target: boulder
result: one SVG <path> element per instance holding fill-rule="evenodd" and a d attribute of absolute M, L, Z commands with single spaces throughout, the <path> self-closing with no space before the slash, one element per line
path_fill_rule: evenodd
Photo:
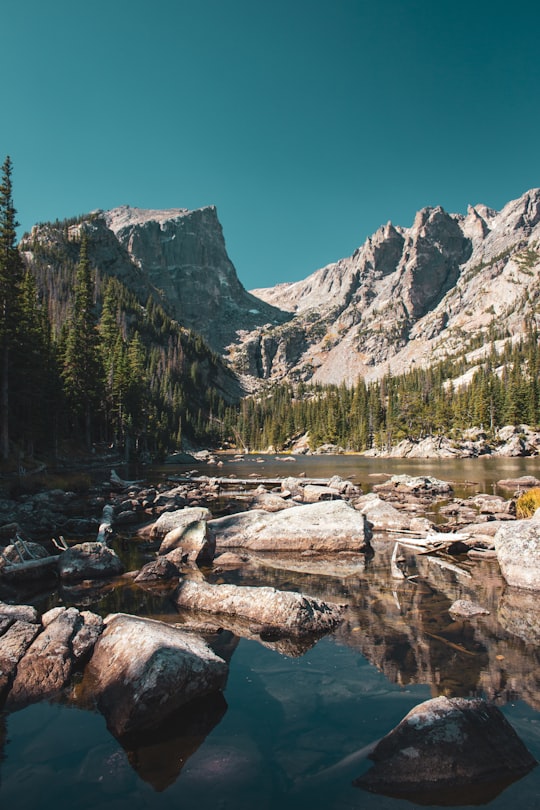
<path fill-rule="evenodd" d="M 188 507 L 172 511 L 164 512 L 153 525 L 150 529 L 150 538 L 163 540 L 168 533 L 174 530 L 186 528 L 188 525 L 198 521 L 205 521 L 213 518 L 210 510 L 205 507 Z M 171 545 L 171 548 L 175 547 Z"/>
<path fill-rule="evenodd" d="M 260 509 L 269 512 L 276 512 L 285 509 L 289 509 L 294 507 L 295 503 L 290 500 L 283 497 L 277 493 L 265 491 L 262 487 L 255 490 L 253 497 L 250 502 L 250 509 Z"/>
<path fill-rule="evenodd" d="M 452 617 L 471 618 L 480 615 L 489 615 L 490 611 L 484 608 L 480 605 L 469 600 L 464 599 L 460 599 L 453 602 L 449 609 L 449 612 Z"/>
<path fill-rule="evenodd" d="M 395 475 L 383 483 L 374 486 L 372 491 L 394 491 L 412 494 L 425 494 L 438 495 L 450 493 L 452 490 L 452 486 L 449 482 L 443 481 L 432 476 L 411 476 L 404 473 L 399 475 Z"/>
<path fill-rule="evenodd" d="M 530 489 L 536 487 L 540 487 L 540 480 L 532 476 L 525 475 L 520 477 L 512 479 L 502 479 L 497 482 L 497 486 L 504 489 L 514 491 L 520 491 Z"/>
<path fill-rule="evenodd" d="M 408 512 L 397 509 L 389 503 L 383 500 L 376 493 L 370 493 L 356 500 L 355 507 L 361 514 L 365 516 L 375 531 L 407 531 L 411 530 L 420 533 L 425 533 L 431 529 L 431 525 L 427 519 L 415 517 L 411 516 Z"/>
<path fill-rule="evenodd" d="M 529 772 L 537 763 L 498 708 L 480 699 L 471 700 L 441 697 L 423 702 L 410 711 L 397 727 L 381 740 L 369 756 L 376 763 L 369 771 L 355 781 L 356 785 L 373 792 L 404 799 L 421 804 L 478 804 L 495 797 L 504 787 Z"/>
<path fill-rule="evenodd" d="M 58 693 L 68 681 L 72 671 L 73 660 L 71 644 L 72 639 L 84 622 L 76 608 L 55 609 L 51 622 L 46 615 L 42 632 L 37 635 L 18 665 L 16 675 L 7 702 L 9 708 L 18 708 L 45 698 L 49 698 Z"/>
<path fill-rule="evenodd" d="M 540 590 L 540 510 L 537 511 L 531 519 L 517 520 L 510 523 L 502 523 L 494 537 L 494 543 L 498 561 L 504 578 L 509 585 L 532 590 Z"/>
<path fill-rule="evenodd" d="M 314 550 L 324 552 L 347 550 L 360 551 L 371 538 L 371 531 L 364 516 L 344 501 L 339 500 L 298 506 L 298 507 L 274 513 L 270 513 L 260 510 L 253 510 L 208 521 L 209 532 L 215 539 L 217 549 L 244 548 L 260 551 L 275 551 Z"/>
<path fill-rule="evenodd" d="M 58 571 L 61 579 L 67 581 L 75 581 L 87 579 L 99 579 L 113 577 L 122 573 L 124 569 L 120 559 L 114 550 L 99 542 L 86 542 L 73 546 L 61 554 L 58 560 Z"/>
<path fill-rule="evenodd" d="M 135 582 L 160 581 L 170 581 L 178 578 L 180 573 L 179 568 L 169 559 L 165 555 L 150 562 L 143 566 L 134 579 Z"/>
<path fill-rule="evenodd" d="M 92 698 L 106 718 L 108 727 L 115 736 L 159 726 L 167 716 L 193 699 L 223 689 L 227 675 L 227 664 L 214 653 L 201 638 L 191 635 L 163 622 L 121 614 L 111 614 L 105 620 L 105 629 L 95 646 L 93 655 L 86 669 L 80 692 L 87 698 Z"/>
<path fill-rule="evenodd" d="M 180 583 L 175 596 L 178 607 L 218 614 L 229 615 L 244 619 L 264 628 L 275 628 L 280 635 L 298 636 L 329 632 L 342 621 L 342 607 L 333 603 L 329 603 L 309 597 L 301 593 L 276 590 L 270 587 L 244 587 L 232 585 L 213 585 L 203 582 L 195 582 L 187 580 Z"/>
<path fill-rule="evenodd" d="M 177 548 L 181 548 L 188 561 L 199 564 L 212 563 L 215 551 L 215 538 L 209 534 L 206 519 L 198 519 L 173 529 L 166 534 L 160 546 L 159 554 L 164 555 Z"/>
<path fill-rule="evenodd" d="M 0 638 L 0 701 L 2 700 L 10 687 L 20 661 L 40 630 L 39 624 L 12 618 L 3 621 Z"/>

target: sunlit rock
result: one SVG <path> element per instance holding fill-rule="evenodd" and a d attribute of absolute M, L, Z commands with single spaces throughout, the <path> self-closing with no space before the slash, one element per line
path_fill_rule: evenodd
<path fill-rule="evenodd" d="M 274 551 L 311 550 L 322 551 L 360 550 L 370 539 L 370 529 L 364 516 L 345 502 L 340 500 L 304 505 L 271 514 L 261 510 L 253 510 L 212 520 L 208 524 L 210 532 L 215 538 L 217 549 L 238 548 Z"/>
<path fill-rule="evenodd" d="M 96 644 L 92 658 L 86 668 L 81 692 L 87 700 L 94 700 L 106 719 L 110 730 L 117 736 L 147 728 L 157 727 L 173 712 L 193 699 L 223 689 L 227 675 L 227 666 L 223 660 L 213 653 L 203 640 L 162 622 L 121 614 L 112 614 L 106 618 L 104 631 Z"/>

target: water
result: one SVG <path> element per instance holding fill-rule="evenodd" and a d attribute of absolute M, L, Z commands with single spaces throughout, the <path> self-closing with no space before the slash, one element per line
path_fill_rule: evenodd
<path fill-rule="evenodd" d="M 38 704 L 0 718 L 0 741 L 4 740 L 0 776 L 0 806 L 62 810 L 66 808 L 219 810 L 317 808 L 378 808 L 396 810 L 419 805 L 368 793 L 351 784 L 369 765 L 362 750 L 392 729 L 413 706 L 435 695 L 485 696 L 497 703 L 534 756 L 540 760 L 540 617 L 535 596 L 506 590 L 495 563 L 477 564 L 473 580 L 442 570 L 425 558 L 418 558 L 416 581 L 395 582 L 388 577 L 391 544 L 381 541 L 366 568 L 341 577 L 280 569 L 271 557 L 262 558 L 259 566 L 232 573 L 209 574 L 213 579 L 249 584 L 271 584 L 348 604 L 345 623 L 333 634 L 310 647 L 257 642 L 226 631 L 209 639 L 231 664 L 225 694 L 178 713 L 159 733 L 120 742 L 109 733 L 102 716 L 73 707 L 66 696 L 63 702 Z M 490 491 L 497 479 L 540 473 L 540 462 L 520 459 L 413 462 L 338 457 L 300 459 L 296 462 L 226 462 L 218 473 L 247 477 L 253 471 L 268 477 L 305 472 L 308 477 L 354 474 L 364 488 L 374 472 L 428 473 L 447 480 L 474 481 L 484 491 Z M 102 612 L 128 604 L 129 610 L 175 622 L 180 619 L 169 600 L 130 587 L 87 592 L 90 608 Z M 487 803 L 490 809 L 540 806 L 540 771 L 539 767 Z M 454 599 L 472 597 L 491 612 L 470 622 L 451 620 L 447 610 Z M 151 476 L 179 474 L 181 469 L 152 470 Z"/>

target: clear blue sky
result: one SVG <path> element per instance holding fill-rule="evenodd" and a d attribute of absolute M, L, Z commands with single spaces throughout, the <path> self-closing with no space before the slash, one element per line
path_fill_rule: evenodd
<path fill-rule="evenodd" d="M 35 223 L 124 204 L 149 208 L 217 206 L 230 255 L 246 288 L 303 278 L 315 269 L 349 254 L 385 221 L 410 226 L 417 208 L 440 204 L 451 212 L 465 212 L 467 204 L 482 202 L 496 208 L 540 183 L 540 4 L 531 0 L 514 3 L 486 0 L 268 0 L 2 0 L 0 7 L 0 69 L 4 86 L 0 119 L 0 160 L 10 153 L 14 163 L 14 200 L 24 230 Z"/>

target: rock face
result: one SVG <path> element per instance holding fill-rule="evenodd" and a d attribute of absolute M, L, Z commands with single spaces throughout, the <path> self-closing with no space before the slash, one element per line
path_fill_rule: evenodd
<path fill-rule="evenodd" d="M 140 271 L 149 287 L 160 290 L 169 311 L 179 322 L 201 334 L 214 350 L 221 351 L 236 338 L 237 329 L 251 329 L 262 324 L 282 322 L 287 316 L 282 312 L 255 298 L 244 289 L 227 254 L 221 226 L 214 205 L 191 211 L 186 209 L 146 210 L 124 206 L 104 213 L 101 220 Z"/>
<path fill-rule="evenodd" d="M 483 206 L 470 207 L 467 215 L 449 214 L 439 207 L 421 209 L 410 228 L 383 226 L 350 256 L 319 270 L 303 281 L 251 291 L 266 302 L 295 314 L 287 324 L 246 334 L 242 351 L 235 351 L 234 362 L 242 372 L 266 378 L 280 378 L 289 373 L 300 379 L 326 383 L 355 382 L 360 375 L 371 381 L 388 373 L 399 374 L 414 365 L 427 365 L 461 347 L 464 341 L 487 330 L 490 324 L 503 320 L 512 334 L 522 334 L 524 315 L 520 299 L 531 287 L 531 276 L 537 275 L 540 264 L 540 189 L 533 189 L 497 212 Z M 418 449 L 418 454 L 434 456 L 434 447 Z M 451 446 L 442 451 L 441 455 L 453 455 Z M 478 350 L 479 360 L 490 349 Z M 512 453 L 523 454 L 517 446 Z"/>
<path fill-rule="evenodd" d="M 260 627 L 273 629 L 277 634 L 285 636 L 299 636 L 329 632 L 341 622 L 341 610 L 340 606 L 311 598 L 301 593 L 281 591 L 268 587 L 240 587 L 232 585 L 213 585 L 189 581 L 181 582 L 176 594 L 177 607 L 233 616 L 253 622 Z"/>
<path fill-rule="evenodd" d="M 193 699 L 223 689 L 227 675 L 227 664 L 213 653 L 203 640 L 162 622 L 120 614 L 107 616 L 104 631 L 97 643 L 92 657 L 86 669 L 82 689 L 86 697 L 94 699 L 105 717 L 109 728 L 115 736 L 158 726 L 170 714 Z"/>
<path fill-rule="evenodd" d="M 498 561 L 505 580 L 510 585 L 531 590 L 540 590 L 540 510 L 538 510 L 531 519 L 519 520 L 514 521 L 507 525 L 501 525 L 494 537 L 494 542 Z"/>
<path fill-rule="evenodd" d="M 397 727 L 379 742 L 369 757 L 375 762 L 375 766 L 354 783 L 372 792 L 403 798 L 423 804 L 477 804 L 479 799 L 493 798 L 507 785 L 529 772 L 537 763 L 498 709 L 482 700 L 440 697 L 420 704 L 410 711 Z"/>
<path fill-rule="evenodd" d="M 294 508 L 272 513 L 261 510 L 254 510 L 208 521 L 209 533 L 214 536 L 217 549 L 236 548 L 243 548 L 261 551 L 279 551 L 310 550 L 322 552 L 339 551 L 359 551 L 369 540 L 371 533 L 365 517 L 345 502 L 340 500 L 298 506 Z"/>

